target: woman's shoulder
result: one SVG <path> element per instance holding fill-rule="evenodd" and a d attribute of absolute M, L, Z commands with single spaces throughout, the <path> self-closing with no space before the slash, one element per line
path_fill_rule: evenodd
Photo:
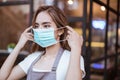
<path fill-rule="evenodd" d="M 64 50 L 63 55 L 60 61 L 59 66 L 58 66 L 60 70 L 57 71 L 59 72 L 60 71 L 61 73 L 61 70 L 63 75 L 63 71 L 67 71 L 69 64 L 70 59 L 71 51 L 67 50 Z M 82 55 L 80 58 L 80 67 L 83 72 L 82 77 L 84 77 L 86 73 L 85 74 L 84 63 L 84 59 Z M 60 65 L 66 65 L 64 67 Z M 62 71 L 62 69 L 63 69 L 63 70 Z"/>
<path fill-rule="evenodd" d="M 38 51 L 34 52 L 28 55 L 24 60 L 25 62 L 25 60 L 31 62 L 29 61 L 33 62 L 37 57 L 43 53 L 42 51 Z"/>
<path fill-rule="evenodd" d="M 28 55 L 26 58 L 31 57 L 33 58 L 38 56 L 43 53 L 41 51 L 37 51 L 35 52 L 34 52 Z"/>
<path fill-rule="evenodd" d="M 70 55 L 71 51 L 65 49 L 63 53 L 63 54 L 68 55 Z"/>
<path fill-rule="evenodd" d="M 32 63 L 38 56 L 42 54 L 42 52 L 37 52 L 39 51 L 32 53 L 28 55 L 25 59 L 18 64 L 23 70 L 27 75 L 27 73 L 29 68 Z"/>
<path fill-rule="evenodd" d="M 70 59 L 70 57 L 71 51 L 67 50 L 64 50 L 63 55 L 64 59 L 68 59 L 66 58 Z M 81 54 L 80 61 L 83 62 L 84 62 L 84 59 L 82 55 Z"/>

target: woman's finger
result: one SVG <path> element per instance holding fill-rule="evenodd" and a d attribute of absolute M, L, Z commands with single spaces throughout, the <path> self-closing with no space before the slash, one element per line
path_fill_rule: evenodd
<path fill-rule="evenodd" d="M 33 38 L 33 34 L 29 33 L 25 35 L 27 36 L 25 37 L 27 37 L 30 38 L 28 37 Z"/>
<path fill-rule="evenodd" d="M 70 36 L 72 33 L 71 31 L 67 31 L 67 32 Z"/>
<path fill-rule="evenodd" d="M 33 27 L 31 26 L 26 29 L 25 28 L 25 32 L 27 32 Z"/>
<path fill-rule="evenodd" d="M 33 41 L 35 39 L 31 36 L 27 36 L 27 39 Z"/>
<path fill-rule="evenodd" d="M 66 38 L 68 40 L 70 36 L 71 35 L 67 35 Z"/>
<path fill-rule="evenodd" d="M 33 38 L 29 38 L 30 41 L 34 41 L 34 39 Z"/>
<path fill-rule="evenodd" d="M 72 32 L 74 31 L 70 26 L 66 26 L 66 28 Z"/>
<path fill-rule="evenodd" d="M 80 38 L 83 42 L 83 37 L 81 36 L 80 37 Z"/>
<path fill-rule="evenodd" d="M 31 33 L 27 33 L 28 35 L 33 37 L 33 34 Z"/>

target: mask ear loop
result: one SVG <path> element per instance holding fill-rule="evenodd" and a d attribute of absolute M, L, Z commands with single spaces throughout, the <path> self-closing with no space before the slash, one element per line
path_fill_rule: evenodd
<path fill-rule="evenodd" d="M 66 28 L 67 27 L 62 27 L 55 30 L 55 31 Z M 58 34 L 59 37 L 61 34 Z"/>
<path fill-rule="evenodd" d="M 62 40 L 58 41 L 61 42 L 68 40 L 66 39 Z"/>
<path fill-rule="evenodd" d="M 66 39 L 58 41 L 58 42 L 62 42 L 68 40 L 68 38 L 66 38 Z M 57 29 L 54 31 L 58 30 L 66 28 L 67 27 L 62 27 Z M 59 37 L 61 34 L 58 34 Z"/>

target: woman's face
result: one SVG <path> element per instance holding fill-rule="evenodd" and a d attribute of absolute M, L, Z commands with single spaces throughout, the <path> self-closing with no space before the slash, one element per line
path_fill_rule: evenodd
<path fill-rule="evenodd" d="M 36 28 L 41 29 L 45 29 L 54 28 L 55 32 L 55 37 L 58 41 L 58 34 L 57 27 L 55 23 L 52 19 L 50 15 L 46 12 L 41 12 L 37 15 L 34 27 L 34 28 L 38 29 Z"/>
<path fill-rule="evenodd" d="M 57 26 L 56 25 L 49 14 L 46 12 L 41 12 L 37 15 L 35 23 L 34 28 L 46 29 L 51 28 L 57 29 Z"/>

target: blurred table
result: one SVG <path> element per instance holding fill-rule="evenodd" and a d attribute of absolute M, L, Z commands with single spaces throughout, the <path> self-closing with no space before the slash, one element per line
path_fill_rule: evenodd
<path fill-rule="evenodd" d="M 9 52 L 6 50 L 0 50 L 0 68 L 4 62 L 10 53 L 11 52 Z M 15 66 L 17 64 L 25 58 L 28 54 L 28 52 L 26 51 L 21 51 L 17 58 L 17 61 L 16 59 Z"/>

